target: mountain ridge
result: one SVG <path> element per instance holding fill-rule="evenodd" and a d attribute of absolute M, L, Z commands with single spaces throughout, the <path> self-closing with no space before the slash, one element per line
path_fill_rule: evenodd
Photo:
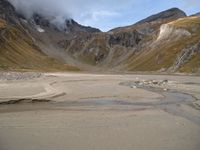
<path fill-rule="evenodd" d="M 146 18 L 132 25 L 113 29 L 107 32 L 102 32 L 95 28 L 82 26 L 72 19 L 66 20 L 62 30 L 57 26 L 37 13 L 33 15 L 32 19 L 27 20 L 22 16 L 16 12 L 10 12 L 12 5 L 6 4 L 10 8 L 5 9 L 2 4 L 6 0 L 1 0 L 0 3 L 1 19 L 6 21 L 9 26 L 13 25 L 17 27 L 16 29 L 23 33 L 25 37 L 27 36 L 30 42 L 28 45 L 40 51 L 46 56 L 56 60 L 61 66 L 67 64 L 70 66 L 76 66 L 82 70 L 95 71 L 141 71 L 174 72 L 199 72 L 200 65 L 199 60 L 199 46 L 198 42 L 200 38 L 198 33 L 200 28 L 200 18 L 198 15 L 194 16 L 188 16 L 181 10 L 177 8 L 172 8 Z M 2 29 L 5 25 L 3 21 L 1 21 Z M 4 16 L 3 11 L 6 11 Z"/>

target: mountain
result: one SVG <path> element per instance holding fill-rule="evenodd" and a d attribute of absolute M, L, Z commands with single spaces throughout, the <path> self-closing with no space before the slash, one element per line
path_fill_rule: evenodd
<path fill-rule="evenodd" d="M 198 16 L 194 17 L 187 17 L 185 13 L 179 9 L 173 8 L 149 17 L 130 26 L 117 28 L 105 33 L 99 33 L 91 35 L 84 34 L 69 40 L 66 40 L 64 46 L 66 50 L 77 59 L 100 68 L 125 71 L 154 71 L 175 72 L 179 71 L 184 72 L 199 72 L 200 65 L 199 60 L 199 39 L 200 19 Z"/>
<path fill-rule="evenodd" d="M 123 29 L 130 28 L 137 25 L 140 26 L 142 25 L 140 24 L 146 24 L 155 22 L 155 24 L 161 22 L 159 23 L 169 22 L 173 20 L 179 19 L 180 18 L 188 16 L 181 10 L 177 8 L 171 8 L 171 9 L 161 12 L 157 14 L 155 14 L 144 19 L 130 26 L 122 27 L 110 30 L 113 31 L 115 31 Z"/>
<path fill-rule="evenodd" d="M 21 23 L 21 24 L 32 37 L 34 40 L 34 44 L 38 46 L 41 50 L 42 52 L 46 54 L 46 55 L 61 61 L 72 66 L 77 66 L 83 70 L 87 70 L 92 67 L 90 66 L 85 63 L 74 58 L 67 52 L 63 46 L 64 46 L 65 41 L 70 41 L 76 37 L 80 35 L 91 35 L 96 34 L 102 32 L 98 29 L 81 25 L 76 22 L 72 19 L 66 19 L 64 23 L 65 24 L 58 24 L 52 23 L 52 20 L 48 18 L 54 18 L 52 17 L 45 17 L 40 14 L 34 14 L 31 18 L 27 20 L 22 17 L 21 19 L 20 17 Z M 80 44 L 80 41 L 78 41 L 77 46 L 79 42 Z"/>
<path fill-rule="evenodd" d="M 5 0 L 0 0 L 0 70 L 34 70 L 46 71 L 65 70 L 78 70 L 77 68 L 63 63 L 59 61 L 44 54 L 39 47 L 35 44 L 34 43 L 34 39 L 22 25 L 21 21 L 19 17 L 20 17 L 15 11 L 14 7 L 8 2 Z"/>
<path fill-rule="evenodd" d="M 28 19 L 29 23 L 36 24 L 34 25 L 39 26 L 43 28 L 44 26 L 44 28 L 49 27 L 54 27 L 56 29 L 69 34 L 69 33 L 73 34 L 77 33 L 78 34 L 80 32 L 90 32 L 88 33 L 102 32 L 99 29 L 93 28 L 89 26 L 84 26 L 79 24 L 75 21 L 72 19 L 66 19 L 63 25 L 61 23 L 59 26 L 58 22 L 56 26 L 56 23 L 53 23 L 53 19 L 50 19 L 55 17 L 48 16 L 50 17 L 45 17 L 39 14 L 35 13 L 29 21 Z M 43 32 L 46 30 L 41 30 L 38 32 Z"/>
<path fill-rule="evenodd" d="M 55 16 L 44 16 L 35 13 L 31 18 L 27 19 L 21 14 L 17 13 L 12 5 L 5 0 L 0 0 L 0 69 L 7 69 L 52 70 L 77 70 L 78 67 L 82 70 L 109 71 L 146 71 L 169 72 L 187 72 L 200 73 L 200 15 L 196 15 L 187 17 L 183 11 L 177 8 L 173 8 L 151 16 L 132 25 L 113 29 L 105 33 L 98 29 L 81 25 L 71 18 L 66 18 L 63 24 L 58 24 L 51 19 Z"/>
<path fill-rule="evenodd" d="M 191 16 L 200 16 L 200 12 L 198 13 L 197 13 Z"/>
<path fill-rule="evenodd" d="M 146 18 L 147 19 L 142 20 L 135 24 L 147 23 L 146 22 L 160 21 L 165 20 L 163 19 L 172 20 L 177 19 L 182 17 L 186 17 L 185 11 L 184 13 L 182 10 L 181 10 L 177 8 L 172 8 L 168 10 L 167 10 L 151 16 Z"/>

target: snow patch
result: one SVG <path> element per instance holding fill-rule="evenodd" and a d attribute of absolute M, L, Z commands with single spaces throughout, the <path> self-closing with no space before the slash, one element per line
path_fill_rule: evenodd
<path fill-rule="evenodd" d="M 44 28 L 43 30 L 39 25 L 36 25 L 36 30 L 41 33 L 45 32 Z"/>

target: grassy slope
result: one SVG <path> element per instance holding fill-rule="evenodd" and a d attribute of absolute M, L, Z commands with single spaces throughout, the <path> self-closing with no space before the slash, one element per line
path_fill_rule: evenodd
<path fill-rule="evenodd" d="M 27 36 L 27 34 L 22 32 L 19 27 L 15 27 L 6 25 L 5 21 L 1 20 L 0 21 L 0 70 L 28 70 L 55 71 L 59 70 L 60 71 L 70 70 L 74 71 L 79 69 L 76 68 L 71 66 L 65 65 L 59 62 L 54 59 L 50 58 L 44 54 L 34 45 L 32 40 L 31 38 Z"/>
<path fill-rule="evenodd" d="M 199 72 L 200 64 L 200 54 L 193 56 L 184 66 L 180 68 L 180 72 L 185 72 L 192 73 Z"/>
<path fill-rule="evenodd" d="M 191 32 L 192 36 L 188 38 L 183 37 L 183 38 L 175 42 L 171 41 L 170 44 L 166 43 L 161 44 L 155 48 L 144 51 L 132 57 L 132 62 L 128 65 L 128 69 L 134 71 L 154 71 L 159 70 L 163 68 L 168 68 L 173 65 L 174 62 L 181 50 L 187 46 L 188 45 L 195 43 L 200 40 L 200 18 L 198 17 L 186 17 L 188 18 L 180 19 L 169 24 L 173 25 L 177 27 L 184 28 L 185 28 Z M 195 59 L 191 59 L 185 67 L 188 68 L 190 63 L 191 68 L 199 68 L 199 56 L 195 56 Z M 195 26 L 196 30 L 192 30 Z M 183 66 L 181 70 L 184 70 L 184 66 Z"/>
<path fill-rule="evenodd" d="M 197 17 L 193 16 L 195 17 L 190 17 L 187 19 L 179 20 L 175 22 L 175 24 L 176 26 L 185 28 L 189 30 L 189 31 L 193 33 L 194 37 L 193 37 L 192 41 L 197 42 L 195 41 L 200 41 L 200 16 Z M 197 72 L 200 67 L 200 53 L 197 53 L 199 54 L 193 56 L 185 65 L 180 68 L 180 72 Z"/>

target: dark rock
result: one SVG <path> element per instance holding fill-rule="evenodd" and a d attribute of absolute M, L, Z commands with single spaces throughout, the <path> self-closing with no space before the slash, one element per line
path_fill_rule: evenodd
<path fill-rule="evenodd" d="M 49 27 L 50 23 L 49 20 L 44 17 L 43 17 L 40 15 L 35 13 L 34 15 L 33 13 L 33 17 L 32 17 L 36 25 L 39 25 L 43 27 Z"/>
<path fill-rule="evenodd" d="M 139 44 L 142 39 L 142 35 L 137 32 L 138 31 L 135 31 L 131 32 L 125 32 L 114 34 L 109 36 L 108 42 L 111 47 L 115 45 L 120 45 L 124 47 L 134 47 L 134 46 Z"/>
<path fill-rule="evenodd" d="M 19 22 L 18 17 L 16 11 L 15 13 L 15 8 L 6 0 L 0 0 L 0 18 L 4 19 L 5 20 L 10 23 L 14 24 L 19 23 L 18 20 Z"/>

